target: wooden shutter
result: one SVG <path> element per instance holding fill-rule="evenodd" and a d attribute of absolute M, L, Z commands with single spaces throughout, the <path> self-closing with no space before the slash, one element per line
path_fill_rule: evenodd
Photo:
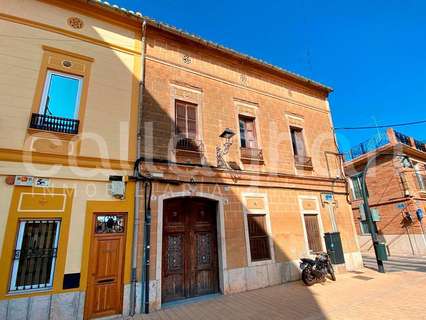
<path fill-rule="evenodd" d="M 248 214 L 247 216 L 249 237 L 251 258 L 252 261 L 267 260 L 271 259 L 269 241 L 269 237 L 266 230 L 266 214 Z"/>
<path fill-rule="evenodd" d="M 319 228 L 318 219 L 317 215 L 309 215 L 305 214 L 304 217 L 308 241 L 309 249 L 313 251 L 314 252 L 318 252 L 322 251 L 321 237 Z"/>
<path fill-rule="evenodd" d="M 180 101 L 176 101 L 175 104 L 176 113 L 175 114 L 176 120 L 175 118 L 176 128 L 176 134 L 186 138 L 195 139 L 197 134 L 197 105 Z"/>
<path fill-rule="evenodd" d="M 304 143 L 303 130 L 298 128 L 291 128 L 291 135 L 293 147 L 294 154 L 297 155 L 302 156 L 306 156 L 305 144 Z"/>

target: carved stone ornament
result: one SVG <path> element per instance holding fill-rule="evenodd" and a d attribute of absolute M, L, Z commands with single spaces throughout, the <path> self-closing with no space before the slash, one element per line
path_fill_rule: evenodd
<path fill-rule="evenodd" d="M 67 21 L 68 25 L 75 29 L 82 29 L 84 25 L 83 20 L 77 17 L 69 17 Z"/>

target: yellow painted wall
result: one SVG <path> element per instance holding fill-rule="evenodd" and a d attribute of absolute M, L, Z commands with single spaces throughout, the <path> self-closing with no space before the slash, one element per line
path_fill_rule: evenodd
<path fill-rule="evenodd" d="M 129 124 L 131 115 L 134 55 L 130 52 L 123 52 L 52 32 L 2 19 L 2 12 L 60 27 L 72 29 L 66 23 L 67 18 L 77 14 L 37 1 L 14 1 L 0 1 L 0 30 L 11 37 L 0 37 L 0 53 L 2 60 L 0 67 L 0 107 L 2 111 L 0 118 L 0 148 L 22 149 L 26 135 L 43 53 L 42 44 L 90 57 L 96 60 L 92 63 L 84 123 L 84 127 L 80 131 L 85 138 L 81 145 L 81 156 L 87 156 L 128 160 Z M 92 18 L 84 17 L 85 27 L 79 33 L 123 46 L 130 49 L 135 49 L 135 33 Z"/>

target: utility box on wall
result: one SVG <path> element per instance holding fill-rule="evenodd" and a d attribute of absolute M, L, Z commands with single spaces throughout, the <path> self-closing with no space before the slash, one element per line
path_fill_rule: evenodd
<path fill-rule="evenodd" d="M 326 247 L 327 252 L 329 255 L 332 263 L 335 264 L 341 264 L 345 263 L 344 254 L 341 241 L 340 234 L 339 232 L 333 232 L 329 233 L 325 233 L 324 236 Z"/>

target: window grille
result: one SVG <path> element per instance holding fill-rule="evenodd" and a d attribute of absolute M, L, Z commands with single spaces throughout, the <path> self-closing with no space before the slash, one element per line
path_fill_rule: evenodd
<path fill-rule="evenodd" d="M 13 257 L 13 263 L 10 287 L 10 291 L 35 290 L 47 288 L 51 288 L 53 284 L 54 271 L 57 254 L 57 248 L 59 236 L 60 220 L 20 220 L 15 250 Z"/>

